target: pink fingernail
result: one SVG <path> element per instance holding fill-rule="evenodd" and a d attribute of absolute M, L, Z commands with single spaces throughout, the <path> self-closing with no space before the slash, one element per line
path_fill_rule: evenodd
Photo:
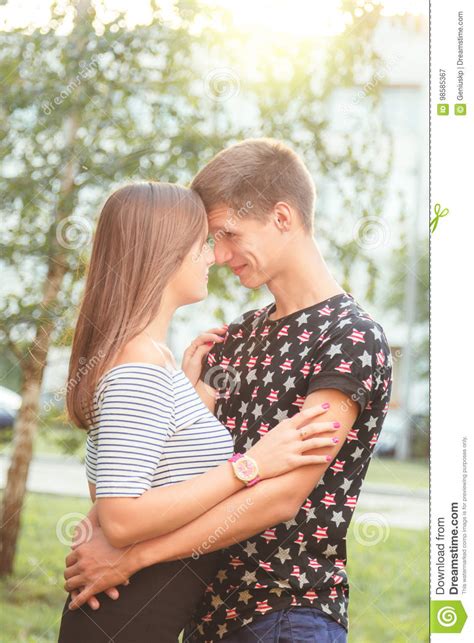
<path fill-rule="evenodd" d="M 333 422 L 333 427 L 336 428 L 340 428 L 341 424 L 340 426 L 340 423 L 336 421 L 337 422 Z"/>
<path fill-rule="evenodd" d="M 332 460 L 332 456 L 328 455 L 326 457 L 326 461 L 329 462 Z"/>
<path fill-rule="evenodd" d="M 326 402 L 322 404 L 322 408 L 325 409 L 331 408 L 330 407 L 330 403 Z"/>
<path fill-rule="evenodd" d="M 335 437 L 336 438 L 332 438 L 332 442 L 335 443 L 339 443 L 340 439 L 339 441 L 339 438 Z"/>

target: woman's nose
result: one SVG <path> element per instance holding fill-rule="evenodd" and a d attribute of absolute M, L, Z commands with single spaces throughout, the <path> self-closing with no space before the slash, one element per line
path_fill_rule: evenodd
<path fill-rule="evenodd" d="M 216 260 L 214 250 L 211 245 L 208 245 L 208 250 L 206 254 L 207 264 L 208 266 L 212 266 L 215 262 Z"/>

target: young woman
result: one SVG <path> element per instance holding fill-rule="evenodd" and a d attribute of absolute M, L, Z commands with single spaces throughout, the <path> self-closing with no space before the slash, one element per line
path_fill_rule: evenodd
<path fill-rule="evenodd" d="M 320 406 L 282 422 L 232 464 L 233 440 L 226 427 L 219 423 L 196 392 L 202 361 L 213 342 L 221 342 L 223 329 L 214 329 L 200 336 L 186 352 L 182 370 L 178 368 L 166 342 L 169 324 L 177 308 L 203 299 L 207 294 L 208 271 L 215 258 L 207 243 L 207 218 L 199 196 L 189 189 L 165 183 L 130 184 L 113 193 L 106 201 L 98 221 L 84 295 L 73 342 L 68 381 L 67 407 L 73 423 L 88 432 L 86 470 L 94 506 L 89 518 L 99 523 L 110 544 L 120 547 L 168 533 L 188 523 L 244 487 L 261 479 L 278 476 L 298 466 L 325 461 L 326 456 L 304 454 L 306 450 L 333 445 L 330 438 L 313 437 L 331 428 L 333 423 L 313 421 L 326 411 Z M 89 604 L 76 611 L 69 610 L 70 595 L 63 610 L 59 639 L 60 643 L 104 642 L 127 643 L 176 642 L 211 579 L 217 574 L 219 553 L 154 565 L 134 574 L 116 602 L 109 593 L 100 594 L 100 609 L 94 611 Z"/>

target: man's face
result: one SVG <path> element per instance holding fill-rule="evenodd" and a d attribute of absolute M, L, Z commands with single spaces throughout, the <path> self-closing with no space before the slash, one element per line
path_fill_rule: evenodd
<path fill-rule="evenodd" d="M 212 240 L 216 263 L 225 264 L 239 277 L 241 284 L 249 288 L 258 288 L 273 278 L 280 251 L 279 247 L 282 243 L 281 235 L 275 226 L 271 214 L 265 220 L 257 219 L 251 214 L 244 214 L 238 217 L 236 212 L 223 205 L 214 208 L 208 212 L 209 233 Z"/>

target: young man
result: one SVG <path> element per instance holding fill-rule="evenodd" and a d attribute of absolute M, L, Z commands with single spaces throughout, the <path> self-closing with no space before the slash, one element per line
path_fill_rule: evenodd
<path fill-rule="evenodd" d="M 388 408 L 391 388 L 391 356 L 383 330 L 333 278 L 313 237 L 314 184 L 300 157 L 279 141 L 261 139 L 244 141 L 221 152 L 195 177 L 192 186 L 205 202 L 217 263 L 227 264 L 248 289 L 266 285 L 274 297 L 273 304 L 246 313 L 229 325 L 225 340 L 210 351 L 198 386 L 201 396 L 233 435 L 236 453 L 246 450 L 285 417 L 291 417 L 301 408 L 329 402 L 328 420 L 339 421 L 338 442 L 331 451 L 332 461 L 325 465 L 307 465 L 273 480 L 271 491 L 264 481 L 244 489 L 188 525 L 170 534 L 135 546 L 131 552 L 116 552 L 97 537 L 68 557 L 69 565 L 80 559 L 87 572 L 77 576 L 66 587 L 90 586 L 83 600 L 150 564 L 222 549 L 222 564 L 184 636 L 186 641 L 317 641 L 321 643 L 347 640 L 349 587 L 346 569 L 346 535 L 367 469 Z M 106 556 L 109 564 L 100 566 L 98 555 Z M 95 562 L 86 546 L 96 546 Z"/>

